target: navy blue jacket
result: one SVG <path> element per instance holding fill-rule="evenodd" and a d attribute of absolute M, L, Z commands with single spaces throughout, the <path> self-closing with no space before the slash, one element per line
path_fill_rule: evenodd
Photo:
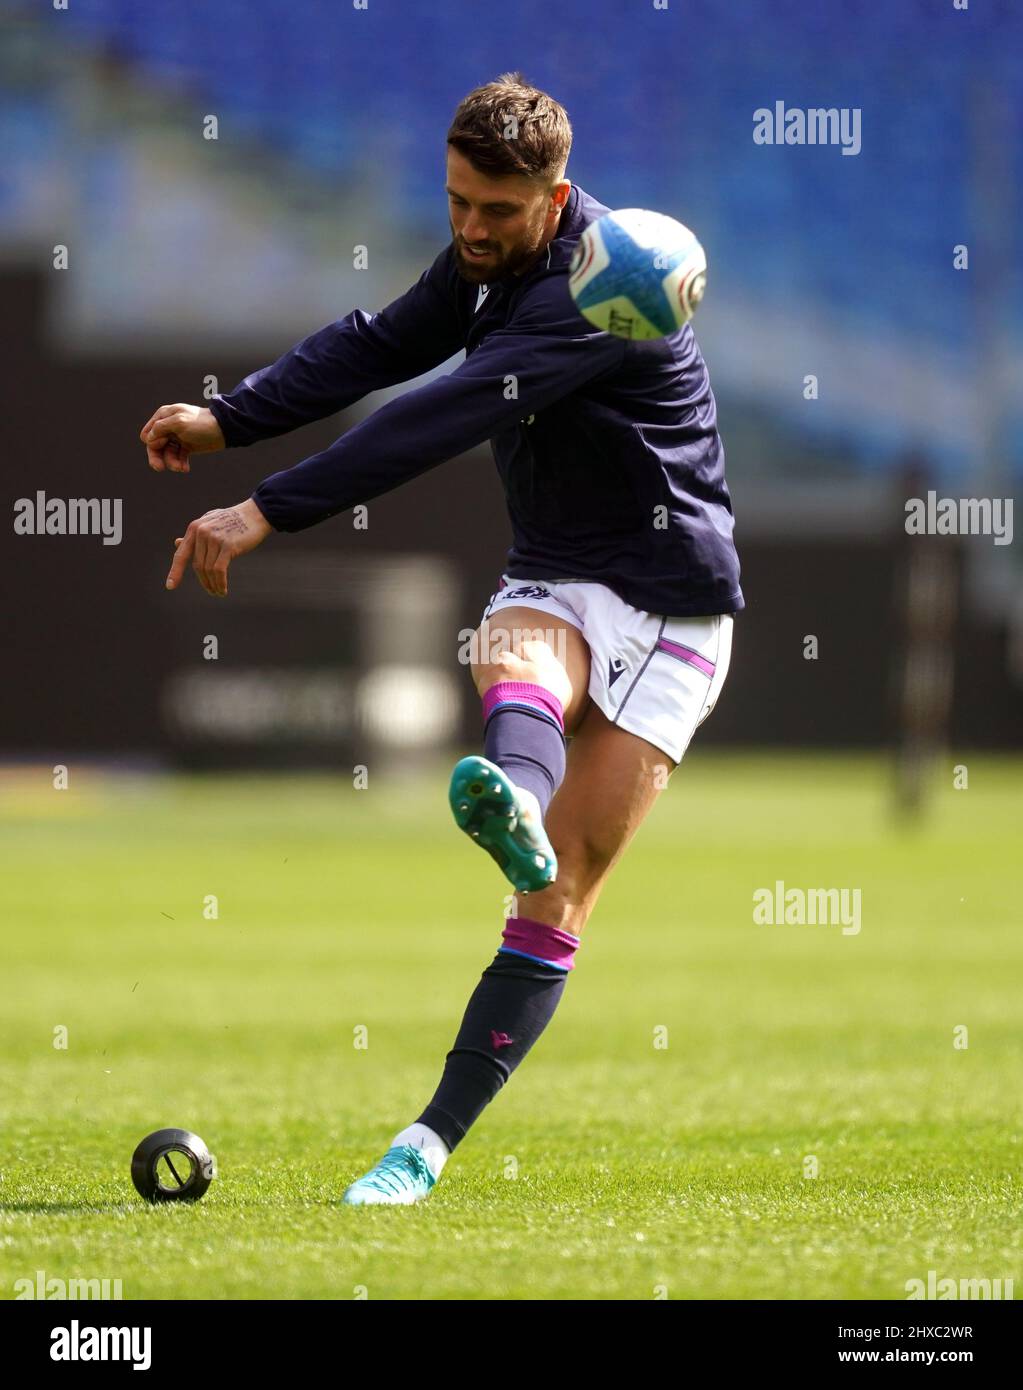
<path fill-rule="evenodd" d="M 514 538 L 505 569 L 512 578 L 593 580 L 605 584 L 639 610 L 673 616 L 735 612 L 743 607 L 724 459 L 708 372 L 690 326 L 653 342 L 630 342 L 596 330 L 575 309 L 566 285 L 571 256 L 583 227 L 608 210 L 574 184 L 554 238 L 526 274 L 497 277 L 484 292 L 458 274 L 453 246 L 448 246 L 411 289 L 374 316 L 358 310 L 310 335 L 281 357 L 209 403 L 229 447 L 247 445 L 333 414 L 372 391 L 411 379 L 466 348 L 466 360 L 453 371 L 387 402 L 323 451 L 261 482 L 252 497 L 276 531 L 298 531 L 389 491 L 426 470 L 490 440 L 507 499 Z"/>

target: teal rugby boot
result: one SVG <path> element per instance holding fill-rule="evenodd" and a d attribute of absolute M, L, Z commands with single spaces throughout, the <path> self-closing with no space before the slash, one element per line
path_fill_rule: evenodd
<path fill-rule="evenodd" d="M 342 1200 L 344 1204 L 355 1205 L 396 1204 L 407 1205 L 412 1204 L 428 1196 L 436 1181 L 421 1150 L 413 1145 L 392 1146 L 379 1162 L 346 1190 Z"/>
<path fill-rule="evenodd" d="M 539 804 L 533 793 L 514 784 L 500 767 L 478 754 L 459 760 L 453 771 L 449 791 L 449 800 L 456 824 L 492 856 L 514 887 L 524 893 L 543 890 L 556 880 L 557 873 L 556 857 L 543 825 Z"/>

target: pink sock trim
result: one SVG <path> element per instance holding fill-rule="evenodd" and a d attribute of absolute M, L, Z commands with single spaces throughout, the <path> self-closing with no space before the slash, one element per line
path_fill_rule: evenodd
<path fill-rule="evenodd" d="M 574 968 L 574 954 L 580 944 L 580 938 L 559 928 L 526 917 L 510 917 L 506 920 L 502 935 L 505 946 L 510 949 L 543 961 L 566 970 Z"/>
<path fill-rule="evenodd" d="M 524 682 L 502 681 L 490 687 L 482 698 L 484 723 L 488 718 L 496 706 L 506 702 L 532 706 L 556 721 L 560 729 L 564 732 L 564 711 L 561 701 L 544 687 L 535 684 Z"/>

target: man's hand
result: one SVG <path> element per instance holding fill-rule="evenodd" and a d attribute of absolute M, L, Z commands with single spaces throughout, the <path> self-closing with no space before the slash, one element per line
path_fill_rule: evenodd
<path fill-rule="evenodd" d="M 250 499 L 234 507 L 212 510 L 190 523 L 183 537 L 175 539 L 176 551 L 166 582 L 166 589 L 177 588 L 190 558 L 200 583 L 211 596 L 227 596 L 227 569 L 232 559 L 256 548 L 273 528 L 255 503 Z"/>
<path fill-rule="evenodd" d="M 180 403 L 161 406 L 140 431 L 140 438 L 146 446 L 149 466 L 156 471 L 173 471 L 186 473 L 190 471 L 188 460 L 191 453 L 217 451 L 225 448 L 224 436 L 215 417 L 209 409 Z"/>

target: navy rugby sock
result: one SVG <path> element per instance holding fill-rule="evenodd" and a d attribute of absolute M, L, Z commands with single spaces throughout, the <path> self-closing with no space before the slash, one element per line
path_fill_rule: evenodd
<path fill-rule="evenodd" d="M 536 796 L 544 817 L 552 798 L 564 778 L 566 762 L 563 708 L 560 700 L 544 687 L 527 682 L 501 681 L 490 687 L 483 696 L 484 736 L 484 757 L 503 769 L 515 784 L 527 788 Z"/>
<path fill-rule="evenodd" d="M 511 917 L 505 922 L 503 944 L 470 999 L 452 1050 L 448 1053 L 438 1090 L 416 1121 L 434 1130 L 453 1151 L 486 1106 L 496 1095 L 548 1025 L 561 998 L 580 938 L 553 926 L 522 917 Z"/>

